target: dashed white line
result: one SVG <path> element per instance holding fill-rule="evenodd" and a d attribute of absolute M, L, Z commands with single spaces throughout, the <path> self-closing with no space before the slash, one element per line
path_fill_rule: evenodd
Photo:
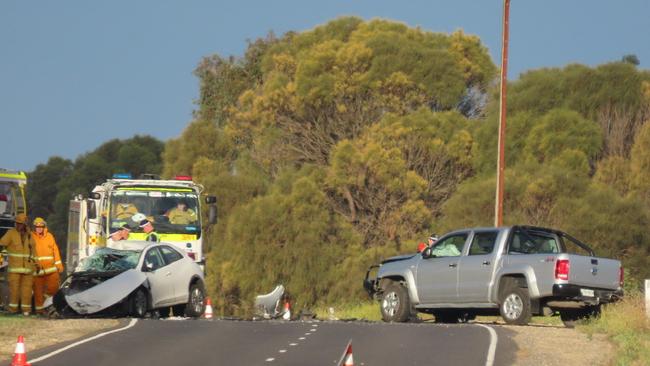
<path fill-rule="evenodd" d="M 498 341 L 498 337 L 496 331 L 491 327 L 481 324 L 475 324 L 482 327 L 488 329 L 488 330 L 490 334 L 490 343 L 487 356 L 485 365 L 488 366 L 493 366 L 495 357 L 497 343 Z"/>
<path fill-rule="evenodd" d="M 49 353 L 45 355 L 29 361 L 31 364 L 42 361 L 60 353 L 77 346 L 91 341 L 102 337 L 110 334 L 120 332 L 128 329 L 132 327 L 137 323 L 137 319 L 132 319 L 127 326 L 98 334 L 94 336 L 71 344 L 67 346 Z"/>
<path fill-rule="evenodd" d="M 283 349 L 279 350 L 279 353 L 285 353 L 288 351 L 286 349 Z"/>
<path fill-rule="evenodd" d="M 306 335 L 305 336 L 311 335 L 312 334 L 308 332 L 304 334 Z"/>
<path fill-rule="evenodd" d="M 300 337 L 297 339 L 301 340 L 305 340 L 307 338 L 303 337 Z"/>
<path fill-rule="evenodd" d="M 264 361 L 268 362 L 272 362 L 276 359 L 274 358 L 268 358 Z"/>
<path fill-rule="evenodd" d="M 310 329 L 310 332 L 314 332 L 318 329 Z"/>
<path fill-rule="evenodd" d="M 292 346 L 296 346 L 299 344 L 295 343 L 291 343 L 288 345 Z"/>

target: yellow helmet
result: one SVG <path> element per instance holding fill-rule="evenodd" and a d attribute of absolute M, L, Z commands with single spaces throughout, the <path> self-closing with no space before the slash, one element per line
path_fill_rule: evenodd
<path fill-rule="evenodd" d="M 20 224 L 26 224 L 28 220 L 27 215 L 23 214 L 25 213 L 21 213 L 17 215 L 16 215 L 15 219 L 15 223 Z"/>
<path fill-rule="evenodd" d="M 41 217 L 37 217 L 33 222 L 33 225 L 36 227 L 43 227 L 47 226 L 47 225 L 46 221 L 42 218 Z"/>

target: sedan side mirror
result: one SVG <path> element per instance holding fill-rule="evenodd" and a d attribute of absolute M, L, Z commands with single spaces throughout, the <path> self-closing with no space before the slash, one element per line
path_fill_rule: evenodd
<path fill-rule="evenodd" d="M 146 272 L 152 272 L 153 270 L 153 263 L 147 262 L 145 262 L 143 267 L 143 271 Z"/>
<path fill-rule="evenodd" d="M 426 259 L 430 258 L 434 256 L 433 253 L 433 248 L 429 247 L 426 247 L 422 252 L 422 256 L 425 260 Z"/>

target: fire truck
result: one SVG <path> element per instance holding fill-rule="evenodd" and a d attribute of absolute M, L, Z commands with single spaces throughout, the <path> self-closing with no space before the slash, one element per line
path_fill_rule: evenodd
<path fill-rule="evenodd" d="M 24 172 L 18 171 L 12 171 L 0 168 L 0 238 L 8 229 L 15 227 L 14 220 L 16 215 L 22 213 L 27 213 L 25 194 L 25 187 L 27 178 Z"/>
<path fill-rule="evenodd" d="M 190 176 L 177 176 L 173 179 L 161 180 L 156 175 L 146 174 L 135 179 L 129 174 L 115 174 L 112 178 L 94 188 L 88 197 L 79 194 L 70 201 L 68 220 L 68 234 L 66 262 L 66 268 L 69 274 L 76 268 L 80 261 L 94 253 L 98 247 L 113 247 L 114 242 L 111 235 L 125 226 L 130 229 L 128 240 L 145 240 L 147 234 L 140 228 L 138 218 L 144 217 L 152 223 L 160 241 L 172 244 L 183 250 L 200 265 L 204 267 L 203 243 L 206 228 L 216 223 L 217 213 L 216 196 L 203 196 L 203 202 L 208 205 L 208 218 L 206 223 L 202 222 L 201 209 L 203 186 L 194 182 Z M 179 207 L 184 207 L 187 219 L 178 222 L 170 213 Z"/>
<path fill-rule="evenodd" d="M 24 172 L 20 171 L 13 171 L 0 168 L 0 238 L 10 229 L 15 227 L 15 216 L 21 213 L 27 214 L 27 209 L 25 191 L 25 187 L 27 178 Z M 4 250 L 0 256 L 0 306 L 8 303 L 8 287 L 6 281 L 7 259 Z"/>

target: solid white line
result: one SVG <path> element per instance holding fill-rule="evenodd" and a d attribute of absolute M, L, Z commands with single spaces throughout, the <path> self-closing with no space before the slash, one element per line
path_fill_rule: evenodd
<path fill-rule="evenodd" d="M 29 361 L 28 362 L 33 364 L 34 363 L 42 361 L 67 350 L 77 346 L 91 341 L 102 337 L 107 335 L 123 331 L 128 329 L 132 327 L 137 323 L 137 319 L 132 319 L 127 326 L 98 334 L 92 337 L 76 342 L 57 350 L 51 352 L 45 355 Z"/>
<path fill-rule="evenodd" d="M 489 329 L 488 330 L 490 334 L 490 343 L 489 347 L 486 361 L 485 365 L 488 366 L 493 366 L 495 357 L 497 343 L 498 341 L 498 337 L 496 331 L 491 327 L 481 324 L 474 324 L 484 328 Z"/>

